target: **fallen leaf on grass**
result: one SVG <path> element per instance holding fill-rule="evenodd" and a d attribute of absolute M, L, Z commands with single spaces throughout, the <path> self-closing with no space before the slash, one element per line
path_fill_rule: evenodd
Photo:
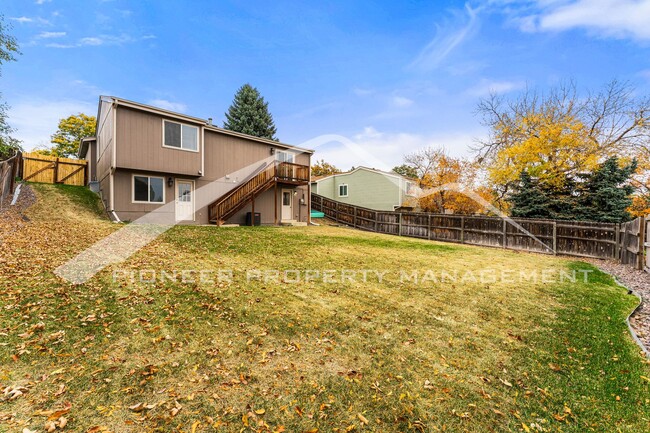
<path fill-rule="evenodd" d="M 171 416 L 174 417 L 179 413 L 182 408 L 182 405 L 175 400 L 174 402 L 175 406 L 171 411 Z"/>
<path fill-rule="evenodd" d="M 156 405 L 156 404 L 137 403 L 137 404 L 128 407 L 130 408 L 128 409 L 136 413 L 139 413 L 144 411 L 153 409 Z"/>
<path fill-rule="evenodd" d="M 107 428 L 103 426 L 94 426 L 90 428 L 89 428 L 86 433 L 110 433 L 110 430 Z"/>
<path fill-rule="evenodd" d="M 5 401 L 6 400 L 13 400 L 23 395 L 24 393 L 28 392 L 28 388 L 27 388 L 23 386 L 7 386 L 3 391 Z"/>
<path fill-rule="evenodd" d="M 48 420 L 45 424 L 44 428 L 48 433 L 56 431 L 58 429 L 63 429 L 67 424 L 67 419 L 62 416 L 57 419 L 53 420 Z"/>
<path fill-rule="evenodd" d="M 557 371 L 561 371 L 561 367 L 558 365 L 553 363 L 549 363 L 548 365 L 550 369 L 557 372 Z"/>
<path fill-rule="evenodd" d="M 368 424 L 369 422 L 363 415 L 359 413 L 358 415 L 357 413 L 357 416 L 362 423 L 364 424 Z"/>
<path fill-rule="evenodd" d="M 69 412 L 71 408 L 71 404 L 69 402 L 64 405 L 64 409 L 58 410 L 53 412 L 48 416 L 47 420 L 49 421 L 53 421 L 57 420 Z"/>

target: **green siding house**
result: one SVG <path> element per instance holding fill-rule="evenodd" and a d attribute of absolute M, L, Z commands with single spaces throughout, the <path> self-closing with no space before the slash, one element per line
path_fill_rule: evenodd
<path fill-rule="evenodd" d="M 379 210 L 391 211 L 401 208 L 413 208 L 416 203 L 416 186 L 414 182 L 397 174 L 364 167 L 359 167 L 349 172 L 336 174 L 312 180 L 312 192 L 330 199 L 353 205 Z"/>

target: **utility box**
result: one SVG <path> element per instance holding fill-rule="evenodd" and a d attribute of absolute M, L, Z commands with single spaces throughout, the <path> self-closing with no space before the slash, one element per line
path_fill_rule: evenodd
<path fill-rule="evenodd" d="M 253 219 L 253 213 L 251 212 L 247 212 L 246 215 L 246 226 L 260 226 L 261 224 L 261 213 L 257 212 L 254 213 L 254 222 Z"/>

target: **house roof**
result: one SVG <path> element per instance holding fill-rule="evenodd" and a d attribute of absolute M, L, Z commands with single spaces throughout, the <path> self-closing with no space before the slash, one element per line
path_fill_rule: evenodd
<path fill-rule="evenodd" d="M 394 172 L 389 172 L 363 166 L 359 166 L 352 170 L 345 172 L 338 173 L 327 175 L 322 176 L 312 177 L 312 182 L 318 182 L 328 178 L 337 176 L 348 175 L 360 170 L 369 171 L 388 176 L 403 179 L 407 181 L 413 181 L 413 180 L 405 177 Z"/>
<path fill-rule="evenodd" d="M 162 115 L 191 123 L 198 124 L 205 127 L 208 130 L 222 134 L 251 140 L 277 147 L 299 151 L 299 152 L 313 154 L 315 151 L 264 138 L 257 137 L 233 131 L 218 127 L 210 123 L 208 119 L 204 119 L 141 103 L 132 101 L 126 99 L 113 96 L 100 96 L 100 107 L 102 101 L 111 102 L 114 104 Z M 82 150 L 80 146 L 80 155 Z"/>
<path fill-rule="evenodd" d="M 96 141 L 96 137 L 85 137 L 80 140 L 78 156 L 79 159 L 82 159 L 86 157 L 86 154 L 89 147 L 89 143 L 95 141 Z"/>

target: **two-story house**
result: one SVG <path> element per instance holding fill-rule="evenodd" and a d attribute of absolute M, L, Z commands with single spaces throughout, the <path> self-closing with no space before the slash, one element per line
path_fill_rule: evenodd
<path fill-rule="evenodd" d="M 312 179 L 312 192 L 333 200 L 370 209 L 392 211 L 399 209 L 410 210 L 417 206 L 417 198 L 418 188 L 415 181 L 404 177 L 398 174 L 365 167 L 358 167 L 348 172 L 339 173 Z"/>
<path fill-rule="evenodd" d="M 313 151 L 216 127 L 210 119 L 202 119 L 114 97 L 101 96 L 99 101 L 96 136 L 81 140 L 79 157 L 88 161 L 89 181 L 99 194 L 109 215 L 116 221 L 134 221 L 152 213 L 160 217 L 152 220 L 188 224 L 242 224 L 255 221 L 254 215 L 258 213 L 262 224 L 309 222 L 310 196 L 310 161 Z"/>

